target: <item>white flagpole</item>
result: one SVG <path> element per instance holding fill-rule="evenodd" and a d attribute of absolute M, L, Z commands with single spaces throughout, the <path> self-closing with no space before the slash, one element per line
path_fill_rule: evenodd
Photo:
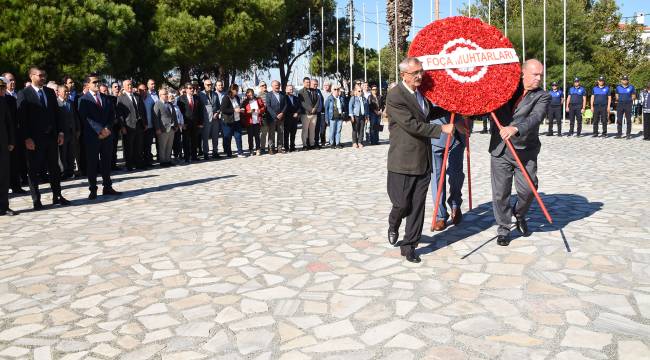
<path fill-rule="evenodd" d="M 395 43 L 395 82 L 397 82 L 399 73 L 398 70 L 398 15 L 397 11 L 398 5 L 398 0 L 394 0 L 394 7 L 395 27 L 394 31 Z"/>
<path fill-rule="evenodd" d="M 507 36 L 507 0 L 504 0 L 504 36 L 508 37 Z"/>
<path fill-rule="evenodd" d="M 566 91 L 566 56 L 567 36 L 567 1 L 563 0 L 563 91 Z M 566 112 L 562 110 L 563 118 L 563 123 L 566 117 Z"/>
<path fill-rule="evenodd" d="M 309 28 L 308 33 L 309 53 L 309 58 L 307 68 L 307 73 L 311 73 L 310 69 L 312 57 L 313 57 L 312 48 L 311 37 L 312 33 L 311 12 L 311 8 L 309 8 L 308 11 L 308 26 Z"/>
<path fill-rule="evenodd" d="M 488 0 L 488 23 L 491 24 L 491 0 Z"/>
<path fill-rule="evenodd" d="M 525 47 L 525 26 L 524 15 L 525 17 L 524 8 L 524 0 L 521 0 L 521 31 L 522 51 L 522 58 L 525 63 L 526 58 Z"/>
<path fill-rule="evenodd" d="M 543 73 L 544 83 L 543 81 L 544 90 L 548 89 L 547 88 L 546 71 L 546 11 L 547 1 L 543 0 L 543 64 L 544 68 Z"/>
<path fill-rule="evenodd" d="M 353 1 L 350 1 L 349 5 L 349 20 L 350 36 L 349 53 L 350 57 L 349 61 L 350 71 L 350 91 L 353 87 L 353 75 L 354 53 L 354 44 L 353 46 L 354 38 L 354 34 L 353 11 Z"/>
<path fill-rule="evenodd" d="M 382 81 L 381 54 L 380 39 L 379 41 L 380 36 L 379 29 L 379 15 L 378 6 L 376 2 L 376 23 L 377 41 L 378 63 L 378 68 L 379 84 L 378 84 L 380 96 L 382 96 L 383 92 L 382 87 Z"/>
<path fill-rule="evenodd" d="M 325 62 L 324 55 L 325 57 L 324 51 L 325 47 L 324 42 L 325 44 L 324 37 L 325 37 L 324 30 L 324 8 L 322 5 L 321 10 L 321 84 L 324 84 L 325 79 L 324 74 L 324 70 Z"/>
<path fill-rule="evenodd" d="M 339 74 L 339 22 L 338 20 L 339 16 L 338 7 L 336 9 L 336 71 L 337 77 Z"/>
<path fill-rule="evenodd" d="M 366 27 L 365 6 L 365 2 L 362 3 L 363 23 L 363 41 L 364 71 L 364 82 L 367 82 L 367 68 L 366 39 Z"/>

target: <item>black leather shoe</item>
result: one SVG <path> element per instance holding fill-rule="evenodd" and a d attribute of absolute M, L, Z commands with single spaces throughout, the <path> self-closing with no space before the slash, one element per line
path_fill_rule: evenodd
<path fill-rule="evenodd" d="M 43 209 L 43 206 L 40 200 L 39 200 L 33 203 L 33 209 L 35 210 L 39 210 Z"/>
<path fill-rule="evenodd" d="M 103 188 L 102 194 L 105 195 L 121 195 L 121 192 L 119 192 L 115 190 L 111 187 L 106 187 L 108 188 Z"/>
<path fill-rule="evenodd" d="M 508 246 L 510 242 L 508 239 L 509 238 L 505 235 L 497 235 L 497 244 L 501 246 Z"/>
<path fill-rule="evenodd" d="M 8 208 L 4 210 L 0 210 L 0 216 L 14 216 L 18 214 L 18 213 L 9 208 Z"/>
<path fill-rule="evenodd" d="M 525 219 L 525 217 L 521 217 L 515 214 L 516 223 L 516 227 L 518 231 L 522 234 L 522 236 L 526 237 L 530 236 L 530 233 L 528 227 L 527 222 Z"/>
<path fill-rule="evenodd" d="M 94 191 L 90 191 L 90 193 L 88 197 L 89 200 L 95 200 L 97 197 L 97 192 L 96 190 Z"/>
<path fill-rule="evenodd" d="M 419 263 L 421 262 L 421 258 L 414 252 L 416 251 L 411 251 L 405 256 L 406 260 L 412 263 Z"/>
<path fill-rule="evenodd" d="M 57 204 L 62 206 L 66 206 L 71 204 L 71 202 L 63 197 L 62 196 L 53 200 L 53 205 L 57 205 Z"/>
<path fill-rule="evenodd" d="M 399 237 L 399 233 L 396 231 L 389 229 L 388 232 L 388 241 L 391 245 L 395 245 L 397 242 Z"/>

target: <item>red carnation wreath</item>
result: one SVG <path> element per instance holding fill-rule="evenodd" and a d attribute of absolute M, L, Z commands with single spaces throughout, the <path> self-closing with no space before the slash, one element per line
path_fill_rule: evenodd
<path fill-rule="evenodd" d="M 461 17 L 450 17 L 433 22 L 418 32 L 409 49 L 408 55 L 422 59 L 425 71 L 420 89 L 429 100 L 448 111 L 464 115 L 473 115 L 491 113 L 510 99 L 516 90 L 520 80 L 520 68 L 519 61 L 511 43 L 498 29 L 475 18 Z"/>

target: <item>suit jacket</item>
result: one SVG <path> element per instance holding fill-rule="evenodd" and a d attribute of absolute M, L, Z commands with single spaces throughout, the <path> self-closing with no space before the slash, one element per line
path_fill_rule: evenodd
<path fill-rule="evenodd" d="M 523 95 L 523 87 L 521 84 L 511 99 L 494 113 L 504 127 L 511 125 L 518 129 L 518 134 L 510 138 L 515 149 L 524 151 L 526 150 L 539 151 L 541 145 L 538 135 L 539 126 L 544 119 L 551 96 L 540 88 L 528 92 L 515 108 L 516 101 Z M 499 133 L 497 126 L 491 126 L 491 139 L 489 147 L 489 152 L 494 156 L 501 156 L 505 150 L 506 146 Z"/>
<path fill-rule="evenodd" d="M 221 109 L 222 119 L 225 123 L 230 124 L 235 122 L 234 109 L 232 102 L 228 96 L 224 96 L 221 103 Z M 235 96 L 235 97 L 241 108 L 241 101 L 239 96 Z M 241 121 L 241 115 L 240 118 Z"/>
<path fill-rule="evenodd" d="M 16 98 L 8 93 L 4 97 L 5 102 L 7 106 L 8 115 L 12 125 L 13 125 L 14 136 L 14 140 L 16 144 L 22 143 L 23 139 L 24 139 L 21 134 L 17 119 L 17 107 Z"/>
<path fill-rule="evenodd" d="M 62 101 L 57 98 L 58 103 L 59 107 L 60 116 L 62 117 L 64 126 L 63 125 L 63 130 L 64 136 L 66 141 L 71 140 L 75 137 L 76 133 L 79 131 L 80 125 L 78 114 L 74 107 L 73 103 L 68 98 Z"/>
<path fill-rule="evenodd" d="M 165 133 L 171 131 L 173 127 L 177 127 L 178 123 L 177 119 L 176 112 L 171 103 L 170 102 L 168 107 L 166 104 L 161 101 L 157 101 L 154 105 L 152 112 L 153 120 L 153 126 L 156 130 L 160 130 Z"/>
<path fill-rule="evenodd" d="M 439 115 L 426 98 L 424 100 L 427 111 L 423 112 L 414 95 L 410 93 L 402 82 L 388 92 L 386 109 L 389 121 L 390 141 L 387 164 L 388 171 L 410 175 L 421 175 L 432 172 L 432 155 L 430 138 L 439 138 L 442 131 L 441 125 L 429 124 L 429 118 Z"/>
<path fill-rule="evenodd" d="M 136 100 L 138 105 L 136 106 L 131 99 L 131 95 L 127 94 L 120 95 L 117 100 L 117 108 L 116 112 L 118 121 L 124 126 L 126 126 L 132 129 L 140 128 L 144 128 L 146 124 L 145 123 L 146 115 L 144 103 L 139 95 L 134 93 L 133 96 Z"/>
<path fill-rule="evenodd" d="M 154 104 L 158 101 L 158 97 L 156 93 L 156 98 L 152 97 L 150 93 L 147 91 L 145 96 L 144 97 L 143 102 L 144 100 L 144 105 L 147 122 L 147 127 L 149 128 L 153 127 L 153 108 Z"/>
<path fill-rule="evenodd" d="M 303 88 L 299 91 L 298 96 L 299 102 L 301 106 L 301 113 L 303 114 L 312 115 L 312 109 L 317 105 L 318 101 L 315 93 L 312 96 L 311 89 Z"/>
<path fill-rule="evenodd" d="M 219 96 L 215 91 L 211 91 L 209 95 L 206 91 L 202 91 L 198 94 L 201 101 L 204 106 L 204 112 L 203 117 L 206 122 L 212 121 L 214 115 L 218 112 L 220 107 Z"/>
<path fill-rule="evenodd" d="M 177 104 L 184 118 L 185 125 L 190 127 L 195 126 L 203 125 L 204 121 L 204 105 L 200 99 L 197 95 L 193 95 L 193 108 L 189 106 L 189 101 L 187 95 L 183 95 L 178 98 Z"/>
<path fill-rule="evenodd" d="M 95 99 L 92 94 L 89 92 L 81 96 L 79 106 L 79 114 L 80 120 L 84 129 L 84 141 L 99 141 L 98 136 L 102 129 L 107 128 L 112 129 L 115 117 L 115 110 L 111 101 L 105 94 L 98 93 L 101 101 L 101 106 L 97 105 Z"/>
<path fill-rule="evenodd" d="M 9 107 L 5 98 L 0 96 L 0 151 L 4 152 L 7 151 L 8 153 L 8 145 L 15 145 L 14 129 L 14 125 L 9 111 Z M 3 168 L 2 170 L 3 172 L 8 170 Z"/>
<path fill-rule="evenodd" d="M 62 120 L 59 114 L 59 109 L 56 95 L 52 89 L 45 87 L 42 88 L 46 101 L 46 107 L 44 108 L 35 89 L 31 85 L 18 93 L 17 98 L 17 119 L 24 139 L 30 138 L 37 143 L 41 141 L 56 139 L 63 128 Z"/>
<path fill-rule="evenodd" d="M 294 95 L 286 95 L 286 102 L 287 106 L 285 112 L 285 120 L 288 119 L 293 119 L 293 115 L 297 113 L 300 114 L 301 112 L 301 106 L 298 97 Z"/>
<path fill-rule="evenodd" d="M 273 92 L 268 92 L 266 95 L 266 109 L 268 114 L 268 118 L 271 122 L 279 120 L 277 119 L 278 113 L 285 113 L 287 108 L 286 97 L 283 93 L 279 92 L 279 102 Z M 286 119 L 286 113 L 285 116 Z"/>

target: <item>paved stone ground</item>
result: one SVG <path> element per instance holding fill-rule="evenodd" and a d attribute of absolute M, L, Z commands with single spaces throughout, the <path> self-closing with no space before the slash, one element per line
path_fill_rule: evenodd
<path fill-rule="evenodd" d="M 23 213 L 14 218 L 0 218 L 0 358 L 69 359 L 399 359 L 643 359 L 650 358 L 650 221 L 648 177 L 650 143 L 638 140 L 544 137 L 540 163 L 540 189 L 556 224 L 547 224 L 536 205 L 529 214 L 533 236 L 516 238 L 508 248 L 497 247 L 490 204 L 488 136 L 476 134 L 472 141 L 474 207 L 461 225 L 436 234 L 425 230 L 419 265 L 407 264 L 385 240 L 389 202 L 385 189 L 387 144 L 358 150 L 351 148 L 209 162 L 114 176 L 116 188 L 126 195 L 88 204 L 85 181 L 65 182 L 64 193 L 75 206 Z M 14 209 L 29 209 L 28 197 L 11 199 Z M 433 208 L 428 206 L 427 224 Z"/>

